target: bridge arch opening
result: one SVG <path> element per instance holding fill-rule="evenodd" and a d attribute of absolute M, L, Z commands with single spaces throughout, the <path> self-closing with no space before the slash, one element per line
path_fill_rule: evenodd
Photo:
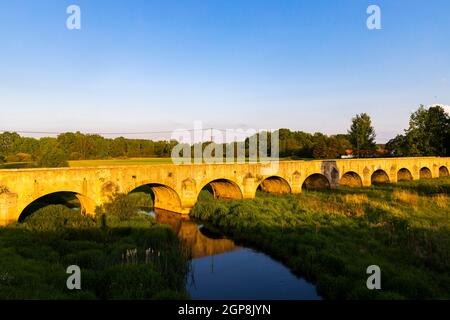
<path fill-rule="evenodd" d="M 132 197 L 137 206 L 148 209 L 155 210 L 159 209 L 174 212 L 181 212 L 182 205 L 181 204 L 181 200 L 177 192 L 172 188 L 166 185 L 157 183 L 148 183 L 140 186 L 132 190 L 127 196 Z"/>
<path fill-rule="evenodd" d="M 449 175 L 449 170 L 446 168 L 448 167 L 442 166 L 439 169 L 439 177 L 448 177 Z"/>
<path fill-rule="evenodd" d="M 93 214 L 95 210 L 95 205 L 93 201 L 87 197 L 81 194 L 75 192 L 63 191 L 55 192 L 44 195 L 34 200 L 30 203 L 24 208 L 19 216 L 18 221 L 23 222 L 29 217 L 34 214 L 41 209 L 53 205 L 63 205 L 70 209 L 81 212 L 83 214 Z"/>
<path fill-rule="evenodd" d="M 340 180 L 340 184 L 341 186 L 354 187 L 362 187 L 363 185 L 361 177 L 355 172 L 351 171 L 347 172 L 342 176 Z"/>
<path fill-rule="evenodd" d="M 402 181 L 413 180 L 413 177 L 410 171 L 406 168 L 403 168 L 399 170 L 397 174 L 397 181 Z"/>
<path fill-rule="evenodd" d="M 386 184 L 390 182 L 389 176 L 388 175 L 384 170 L 380 169 L 377 170 L 372 173 L 371 178 L 371 184 Z"/>
<path fill-rule="evenodd" d="M 205 185 L 201 190 L 198 196 L 199 200 L 204 200 L 207 198 L 213 197 L 215 199 L 223 199 L 227 200 L 236 199 L 242 199 L 243 197 L 242 192 L 239 186 L 234 182 L 230 180 L 226 179 L 218 179 L 211 181 Z"/>
<path fill-rule="evenodd" d="M 420 179 L 430 179 L 432 178 L 432 174 L 430 169 L 426 167 L 424 167 L 420 169 L 419 175 Z"/>
<path fill-rule="evenodd" d="M 281 177 L 277 176 L 271 176 L 267 178 L 266 178 L 258 185 L 257 190 L 258 191 L 269 193 L 280 194 L 284 194 L 291 193 L 291 188 L 288 182 L 288 181 Z"/>
<path fill-rule="evenodd" d="M 316 173 L 318 174 L 313 174 L 307 177 L 303 183 L 302 185 L 302 189 L 308 190 L 312 190 L 329 189 L 331 186 L 329 181 L 325 175 Z"/>

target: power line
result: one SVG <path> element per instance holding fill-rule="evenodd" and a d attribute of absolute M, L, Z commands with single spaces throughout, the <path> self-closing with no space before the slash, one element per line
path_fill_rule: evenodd
<path fill-rule="evenodd" d="M 171 134 L 177 131 L 182 134 L 184 132 L 193 132 L 195 137 L 195 132 L 201 132 L 201 137 L 196 137 L 198 141 L 193 143 L 208 141 L 214 143 L 215 141 L 213 131 L 219 131 L 224 133 L 228 133 L 231 129 L 222 129 L 210 127 L 208 128 L 180 129 L 169 131 L 153 131 L 131 132 L 84 132 L 76 131 L 86 135 L 99 135 L 108 138 L 108 136 L 129 136 L 133 135 L 142 137 L 135 137 L 133 139 L 168 140 L 168 136 L 158 137 L 150 137 L 147 135 L 152 135 Z M 0 130 L 0 134 L 7 132 L 13 132 L 22 135 L 34 135 L 55 136 L 66 133 L 75 133 L 72 131 L 66 131 L 62 132 L 54 131 L 40 131 L 18 130 Z M 248 138 L 251 134 L 244 132 L 233 132 L 241 137 L 235 136 L 234 135 L 234 139 L 244 139 Z M 220 138 L 218 143 L 224 143 Z"/>
<path fill-rule="evenodd" d="M 157 134 L 172 133 L 175 131 L 173 130 L 169 131 L 153 131 L 131 132 L 79 132 L 83 134 L 100 135 L 138 135 Z M 38 131 L 16 130 L 0 130 L 1 133 L 12 132 L 22 134 L 44 134 L 55 135 L 67 133 L 71 133 L 71 131 L 62 131 L 58 132 L 56 131 Z M 183 129 L 181 130 L 191 132 L 196 131 L 205 131 L 214 130 L 227 131 L 224 129 L 205 128 L 203 129 Z"/>
<path fill-rule="evenodd" d="M 75 131 L 83 134 L 98 135 L 140 135 L 157 134 L 161 134 L 172 133 L 176 130 L 170 130 L 165 131 L 153 131 L 131 132 L 87 132 Z M 67 133 L 74 133 L 74 131 L 33 131 L 23 130 L 1 129 L 0 133 L 8 132 L 22 134 L 40 134 L 57 135 Z M 222 132 L 226 132 L 234 129 L 224 129 L 209 127 L 211 128 L 191 129 L 176 129 L 178 130 L 191 132 L 200 131 L 204 132 L 209 130 L 211 137 L 213 134 L 213 130 L 221 131 Z M 242 134 L 246 134 L 245 132 L 241 132 Z"/>

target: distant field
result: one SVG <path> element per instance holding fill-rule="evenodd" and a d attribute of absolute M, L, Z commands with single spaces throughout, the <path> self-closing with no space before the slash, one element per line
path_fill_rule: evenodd
<path fill-rule="evenodd" d="M 69 167 L 81 167 L 102 166 L 111 166 L 130 165 L 134 165 L 157 164 L 172 164 L 171 158 L 131 158 L 127 159 L 118 159 L 96 160 L 83 160 L 69 161 Z M 284 158 L 280 161 L 288 161 L 294 159 L 288 158 Z M 312 160 L 310 159 L 301 159 L 304 160 Z"/>
<path fill-rule="evenodd" d="M 69 161 L 69 167 L 84 167 L 107 166 L 139 165 L 154 164 L 172 164 L 171 158 L 129 158 L 127 159 L 110 159 L 88 160 L 75 160 Z M 0 164 L 0 169 L 15 169 L 32 168 L 36 167 L 36 162 L 11 162 L 9 163 Z M 314 160 L 305 158 L 294 159 L 289 157 L 280 159 L 280 161 L 303 160 Z"/>
<path fill-rule="evenodd" d="M 83 160 L 69 161 L 69 167 L 81 167 L 102 166 L 111 166 L 130 165 L 134 165 L 157 164 L 171 164 L 172 162 L 171 158 L 131 158 L 127 159 L 117 159 L 95 160 Z"/>

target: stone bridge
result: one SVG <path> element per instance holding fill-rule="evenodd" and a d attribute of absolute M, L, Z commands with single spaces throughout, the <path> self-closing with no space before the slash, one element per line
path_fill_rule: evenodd
<path fill-rule="evenodd" d="M 216 198 L 229 199 L 254 198 L 257 190 L 275 193 L 300 193 L 302 189 L 326 187 L 336 188 L 341 185 L 352 186 L 369 186 L 374 183 L 395 183 L 400 180 L 441 177 L 449 175 L 450 158 L 430 157 L 412 158 L 352 159 L 301 161 L 284 161 L 268 163 L 198 164 L 186 164 L 178 165 L 170 164 L 154 165 L 94 167 L 79 168 L 29 169 L 0 170 L 0 226 L 19 220 L 24 210 L 41 198 L 50 194 L 64 192 L 73 194 L 80 202 L 83 213 L 94 214 L 95 208 L 110 200 L 114 193 L 128 193 L 142 186 L 148 185 L 154 194 L 154 207 L 187 215 L 196 202 L 200 191 L 208 185 Z"/>

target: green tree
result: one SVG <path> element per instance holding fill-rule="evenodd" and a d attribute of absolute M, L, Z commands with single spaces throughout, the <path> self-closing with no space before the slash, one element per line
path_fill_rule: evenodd
<path fill-rule="evenodd" d="M 435 155 L 444 156 L 449 154 L 450 150 L 450 117 L 441 106 L 436 106 L 428 108 L 427 110 L 422 104 L 417 111 L 411 114 L 409 125 L 409 127 L 406 131 L 406 138 L 409 155 L 414 156 L 428 156 Z"/>
<path fill-rule="evenodd" d="M 324 136 L 318 138 L 313 148 L 313 157 L 317 159 L 329 158 L 328 157 L 328 148 L 326 140 Z"/>
<path fill-rule="evenodd" d="M 376 136 L 375 131 L 372 125 L 370 116 L 366 113 L 362 113 L 352 118 L 352 124 L 348 132 L 349 136 L 349 139 L 352 144 L 357 156 L 359 157 L 363 154 L 367 155 L 374 152 L 376 148 L 375 138 Z"/>
<path fill-rule="evenodd" d="M 20 139 L 20 137 L 17 133 L 13 132 L 5 132 L 1 134 L 0 135 L 0 154 L 4 154 L 2 155 L 7 156 L 13 154 L 14 154 L 18 151 L 17 149 L 17 145 Z"/>
<path fill-rule="evenodd" d="M 386 145 L 386 148 L 391 155 L 400 157 L 403 156 L 408 156 L 409 154 L 409 149 L 407 137 L 404 135 L 397 135 L 396 137 L 388 141 Z"/>
<path fill-rule="evenodd" d="M 344 155 L 346 154 L 346 150 L 352 149 L 352 145 L 347 134 L 338 134 L 334 136 L 333 136 L 337 141 L 338 147 L 339 145 L 338 151 L 339 155 Z"/>
<path fill-rule="evenodd" d="M 109 154 L 113 157 L 122 157 L 127 156 L 127 141 L 128 140 L 123 137 L 118 137 L 111 141 Z"/>
<path fill-rule="evenodd" d="M 38 166 L 41 167 L 67 167 L 68 165 L 68 155 L 61 149 L 57 147 L 53 147 L 49 146 L 44 150 L 42 151 L 37 161 Z"/>

